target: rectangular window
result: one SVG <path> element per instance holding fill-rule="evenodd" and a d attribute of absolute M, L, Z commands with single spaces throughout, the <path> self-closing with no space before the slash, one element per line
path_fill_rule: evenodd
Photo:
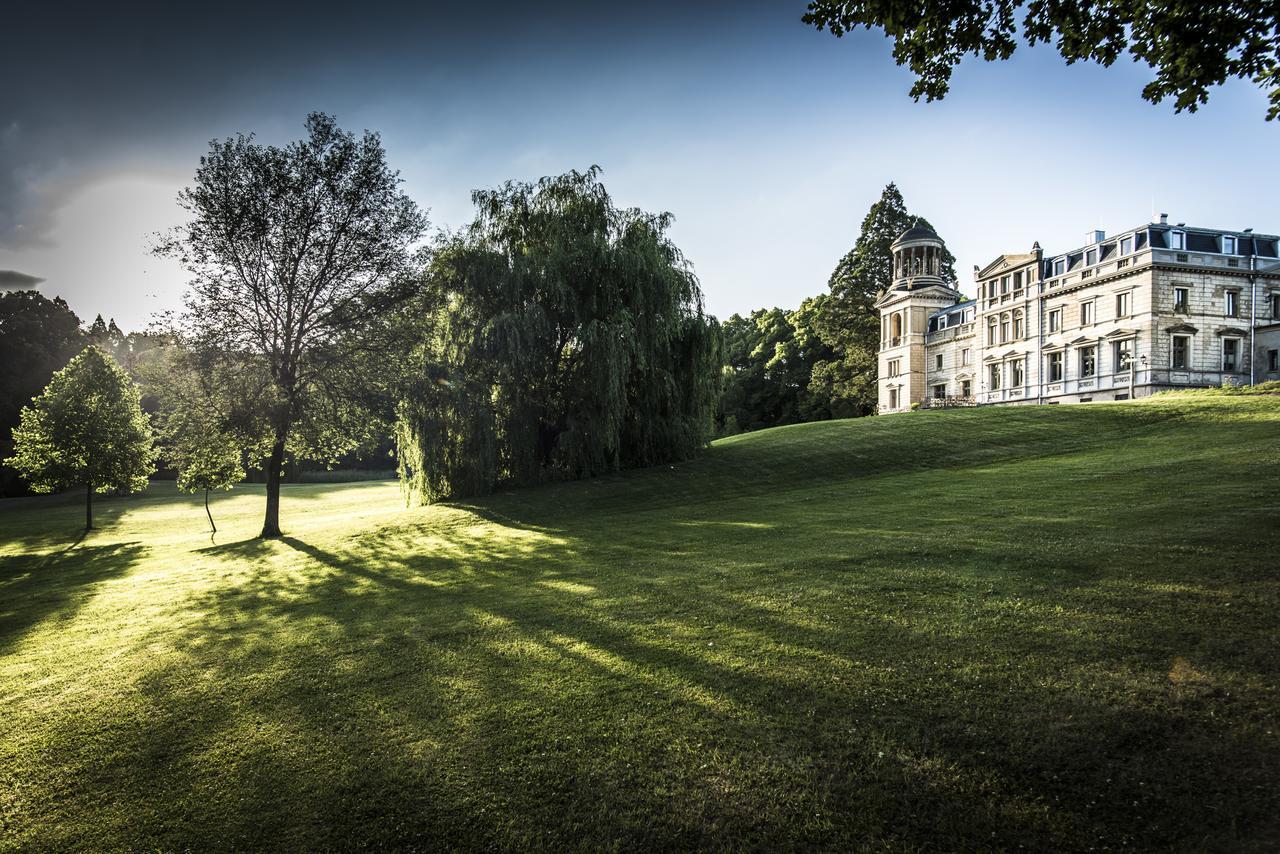
<path fill-rule="evenodd" d="M 1273 372 L 1280 370 L 1280 350 L 1276 349 L 1272 349 L 1268 351 L 1268 371 Z"/>
<path fill-rule="evenodd" d="M 1170 248 L 1176 250 L 1183 250 L 1186 248 L 1185 241 L 1185 232 L 1179 231 L 1172 231 L 1170 234 Z"/>
<path fill-rule="evenodd" d="M 1172 355 L 1171 364 L 1173 369 L 1178 370 L 1185 370 L 1189 369 L 1190 361 L 1190 346 L 1191 340 L 1190 336 L 1182 335 L 1174 335 L 1172 339 Z"/>
<path fill-rule="evenodd" d="M 1095 376 L 1097 371 L 1096 347 L 1091 346 L 1081 348 L 1079 352 L 1080 354 L 1080 375 L 1082 378 Z"/>
<path fill-rule="evenodd" d="M 935 371 L 942 371 L 943 367 L 943 354 L 935 354 Z"/>
<path fill-rule="evenodd" d="M 1187 313 L 1189 310 L 1189 289 L 1184 287 L 1176 287 L 1174 290 L 1174 311 L 1177 313 Z"/>
<path fill-rule="evenodd" d="M 889 389 L 889 409 L 898 409 L 898 396 L 899 394 L 898 389 Z"/>
<path fill-rule="evenodd" d="M 1236 338 L 1222 338 L 1222 370 L 1226 372 L 1234 372 L 1240 370 L 1240 339 Z"/>
<path fill-rule="evenodd" d="M 1056 352 L 1048 354 L 1048 370 L 1050 382 L 1060 382 L 1063 378 L 1063 366 L 1064 364 L 1062 352 Z"/>
<path fill-rule="evenodd" d="M 1091 249 L 1086 252 L 1085 261 L 1086 266 L 1092 266 L 1097 263 L 1098 253 L 1096 249 Z"/>
<path fill-rule="evenodd" d="M 972 380 L 964 380 L 962 383 L 962 397 L 968 398 L 972 396 Z"/>
<path fill-rule="evenodd" d="M 1233 317 L 1237 316 L 1238 306 L 1238 293 L 1234 291 L 1226 291 L 1224 297 L 1224 313 L 1226 316 Z"/>
<path fill-rule="evenodd" d="M 1050 310 L 1048 313 L 1048 331 L 1052 333 L 1060 331 L 1062 327 L 1062 308 Z"/>
<path fill-rule="evenodd" d="M 1016 388 L 1024 385 L 1024 375 L 1023 360 L 1016 360 L 1011 363 L 1011 386 Z"/>
<path fill-rule="evenodd" d="M 1094 302 L 1091 300 L 1080 303 L 1080 325 L 1084 326 L 1092 324 L 1095 320 L 1094 315 Z"/>
<path fill-rule="evenodd" d="M 964 348 L 961 353 L 961 365 L 968 365 L 970 362 L 970 356 L 971 352 L 969 348 Z"/>
<path fill-rule="evenodd" d="M 1113 360 L 1114 372 L 1118 373 L 1130 370 L 1132 363 L 1132 341 L 1118 341 L 1113 343 Z"/>
<path fill-rule="evenodd" d="M 1013 287 L 1015 291 L 1021 290 L 1023 287 L 1023 275 L 1022 271 L 1018 271 L 1013 274 Z"/>
<path fill-rule="evenodd" d="M 946 385 L 944 384 L 933 385 L 933 398 L 946 398 Z"/>
<path fill-rule="evenodd" d="M 1010 276 L 1005 275 L 1001 279 L 1000 293 L 1003 295 L 1008 293 L 1009 289 L 1010 280 Z"/>
<path fill-rule="evenodd" d="M 989 366 L 989 386 L 990 390 L 995 391 L 999 390 L 1001 386 L 1000 382 L 1001 378 L 1001 364 L 993 364 Z"/>
<path fill-rule="evenodd" d="M 1130 306 L 1131 294 L 1128 292 L 1116 294 L 1116 316 L 1119 318 L 1128 317 L 1130 313 Z"/>
<path fill-rule="evenodd" d="M 1128 255 L 1132 253 L 1133 249 L 1133 240 L 1132 235 L 1121 239 L 1119 243 L 1119 251 L 1121 255 Z"/>
<path fill-rule="evenodd" d="M 1271 306 L 1271 316 L 1273 320 L 1280 320 L 1280 293 L 1273 293 L 1270 298 Z"/>
<path fill-rule="evenodd" d="M 1222 241 L 1222 251 L 1224 254 L 1233 255 L 1237 254 L 1237 239 L 1233 236 L 1223 236 Z"/>

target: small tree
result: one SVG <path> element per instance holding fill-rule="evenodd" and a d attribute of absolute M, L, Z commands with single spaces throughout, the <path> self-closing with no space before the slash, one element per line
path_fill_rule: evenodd
<path fill-rule="evenodd" d="M 149 421 L 141 409 L 139 390 L 125 372 L 95 346 L 89 346 L 53 376 L 46 389 L 21 411 L 19 426 L 13 431 L 14 455 L 4 461 L 27 477 L 34 492 L 47 493 L 84 485 L 86 492 L 86 532 L 93 528 L 92 501 L 93 492 L 140 491 L 146 487 L 149 474 L 154 470 L 155 451 Z"/>
<path fill-rule="evenodd" d="M 162 342 L 139 367 L 141 382 L 155 404 L 163 460 L 177 471 L 177 487 L 184 492 L 204 491 L 204 504 L 212 532 L 218 531 L 209 507 L 209 491 L 213 489 L 229 490 L 245 477 L 243 458 L 254 455 L 250 447 L 255 419 L 244 410 L 253 402 L 254 395 L 241 384 L 243 374 L 220 364 L 220 357 L 195 350 L 176 331 L 168 330 L 152 337 Z"/>
<path fill-rule="evenodd" d="M 211 489 L 229 490 L 246 475 L 242 466 L 242 453 L 231 435 L 217 430 L 210 425 L 189 424 L 187 432 L 176 437 L 174 442 L 165 451 L 178 470 L 177 485 L 180 490 L 193 493 L 201 489 L 204 493 L 204 505 L 213 533 L 218 532 L 209 507 L 209 493 Z"/>

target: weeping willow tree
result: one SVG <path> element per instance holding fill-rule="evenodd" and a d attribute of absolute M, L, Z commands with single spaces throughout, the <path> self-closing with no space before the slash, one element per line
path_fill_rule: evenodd
<path fill-rule="evenodd" d="M 474 192 L 477 217 L 466 230 L 443 241 L 434 254 L 429 277 L 435 305 L 429 338 L 420 346 L 414 378 L 398 407 L 397 439 L 401 476 L 413 496 L 428 501 L 486 493 L 499 485 L 581 477 L 688 458 L 700 451 L 710 434 L 719 363 L 717 327 L 704 312 L 700 287 L 688 263 L 667 236 L 671 215 L 615 208 L 595 168 L 529 183 L 510 182 L 495 190 Z"/>

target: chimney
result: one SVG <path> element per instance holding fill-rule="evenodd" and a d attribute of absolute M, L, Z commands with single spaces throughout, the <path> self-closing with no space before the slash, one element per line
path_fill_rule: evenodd
<path fill-rule="evenodd" d="M 1159 220 L 1160 224 L 1164 225 L 1168 224 L 1168 213 L 1162 213 L 1159 215 L 1160 219 Z"/>
<path fill-rule="evenodd" d="M 1105 231 L 1098 228 L 1087 233 L 1086 238 L 1086 245 L 1103 241 L 1106 236 Z"/>

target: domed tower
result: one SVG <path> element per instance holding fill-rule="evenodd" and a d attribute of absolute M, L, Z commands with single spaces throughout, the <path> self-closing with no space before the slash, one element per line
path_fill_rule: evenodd
<path fill-rule="evenodd" d="M 956 304 L 961 294 L 942 276 L 944 243 L 933 230 L 917 222 L 897 238 L 892 245 L 894 279 L 891 287 L 879 295 L 876 303 L 882 322 L 879 358 L 879 378 L 878 413 L 906 411 L 926 397 L 927 350 L 926 346 L 929 318 L 936 310 Z"/>

